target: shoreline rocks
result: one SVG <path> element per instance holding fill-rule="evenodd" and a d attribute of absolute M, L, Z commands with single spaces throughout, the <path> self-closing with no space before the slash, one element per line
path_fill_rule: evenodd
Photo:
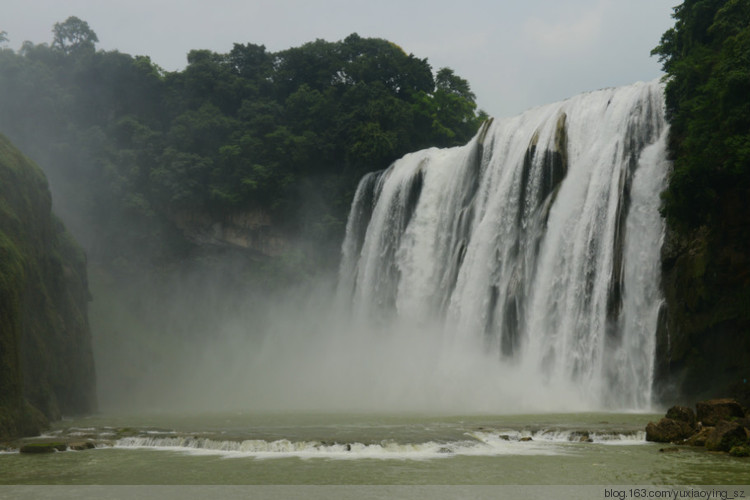
<path fill-rule="evenodd" d="M 721 420 L 731 420 L 734 418 L 745 418 L 745 412 L 741 405 L 735 400 L 725 398 L 699 402 L 696 405 L 697 418 L 705 426 L 716 426 Z"/>
<path fill-rule="evenodd" d="M 96 442 L 92 440 L 82 440 L 81 438 L 73 439 L 56 439 L 52 440 L 47 438 L 23 438 L 15 442 L 8 442 L 0 445 L 0 451 L 11 452 L 16 452 L 24 454 L 39 454 L 69 451 L 82 451 L 96 448 L 98 444 L 103 444 L 103 442 Z"/>
<path fill-rule="evenodd" d="M 741 457 L 750 456 L 750 413 L 735 400 L 724 398 L 697 402 L 695 413 L 691 408 L 680 406 L 674 406 L 668 410 L 666 415 L 657 423 L 649 422 L 646 428 L 646 441 L 693 446 L 704 446 L 708 451 L 727 452 L 731 455 Z"/>

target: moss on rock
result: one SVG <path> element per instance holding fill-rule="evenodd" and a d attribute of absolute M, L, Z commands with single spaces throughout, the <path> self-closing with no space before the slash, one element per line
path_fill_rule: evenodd
<path fill-rule="evenodd" d="M 666 305 L 657 334 L 655 391 L 658 399 L 673 400 L 675 396 L 681 401 L 690 403 L 716 395 L 734 397 L 746 406 L 750 405 L 750 233 L 750 213 L 739 201 L 749 195 L 738 187 L 720 201 L 721 219 L 714 224 L 687 230 L 668 226 L 662 251 L 662 283 Z"/>
<path fill-rule="evenodd" d="M 60 222 L 51 213 L 51 198 L 45 177 L 39 168 L 20 153 L 4 136 L 0 135 L 0 437 L 36 434 L 48 419 L 57 419 L 63 414 L 84 413 L 95 409 L 94 369 L 87 315 L 88 290 L 85 257 Z"/>

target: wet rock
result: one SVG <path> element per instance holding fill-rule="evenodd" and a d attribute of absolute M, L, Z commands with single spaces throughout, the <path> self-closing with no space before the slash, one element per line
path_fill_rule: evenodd
<path fill-rule="evenodd" d="M 737 445 L 730 448 L 729 454 L 736 457 L 750 457 L 750 445 Z"/>
<path fill-rule="evenodd" d="M 499 439 L 506 441 L 510 441 L 510 436 L 506 434 L 501 434 L 503 435 L 498 435 Z"/>
<path fill-rule="evenodd" d="M 593 440 L 590 436 L 589 431 L 575 431 L 571 433 L 569 440 L 572 441 L 591 443 Z"/>
<path fill-rule="evenodd" d="M 697 421 L 695 412 L 691 408 L 683 406 L 673 406 L 667 411 L 666 418 L 674 420 L 688 423 L 693 429 L 697 429 Z"/>
<path fill-rule="evenodd" d="M 684 444 L 692 446 L 705 446 L 706 441 L 710 433 L 713 429 L 713 427 L 703 427 L 696 433 L 686 440 Z"/>
<path fill-rule="evenodd" d="M 724 421 L 720 421 L 708 435 L 705 446 L 709 451 L 730 451 L 735 445 L 746 445 L 748 441 L 748 437 L 744 427 L 735 422 Z"/>
<path fill-rule="evenodd" d="M 665 448 L 661 448 L 660 447 L 659 452 L 670 453 L 674 452 L 678 452 L 681 450 L 677 447 L 667 447 Z"/>
<path fill-rule="evenodd" d="M 533 440 L 532 437 L 528 436 L 524 436 L 526 437 L 522 437 L 518 440 L 521 442 L 528 442 Z"/>
<path fill-rule="evenodd" d="M 688 422 L 667 418 L 663 418 L 657 423 L 649 422 L 646 428 L 646 440 L 653 442 L 660 442 L 664 443 L 681 442 L 687 439 L 693 435 L 695 430 Z"/>
<path fill-rule="evenodd" d="M 742 406 L 734 399 L 725 398 L 723 399 L 716 399 L 699 402 L 696 404 L 697 418 L 704 426 L 716 426 L 721 420 L 730 420 L 734 418 L 744 418 L 745 415 Z"/>
<path fill-rule="evenodd" d="M 46 442 L 44 443 L 28 443 L 21 446 L 19 450 L 21 454 L 22 453 L 38 454 L 43 453 L 51 453 L 55 451 L 67 451 L 67 444 L 63 443 L 55 442 Z"/>
<path fill-rule="evenodd" d="M 95 444 L 90 441 L 80 441 L 78 442 L 69 442 L 68 446 L 70 450 L 78 451 L 82 451 L 95 448 Z"/>
<path fill-rule="evenodd" d="M 20 448 L 20 446 L 19 442 L 8 442 L 0 444 L 0 452 L 18 452 Z"/>

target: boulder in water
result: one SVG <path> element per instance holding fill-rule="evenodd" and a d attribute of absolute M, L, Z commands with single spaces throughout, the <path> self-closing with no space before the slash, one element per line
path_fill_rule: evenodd
<path fill-rule="evenodd" d="M 95 444 L 90 441 L 80 441 L 78 442 L 72 442 L 68 444 L 69 449 L 75 451 L 82 451 L 95 448 Z"/>
<path fill-rule="evenodd" d="M 738 445 L 732 447 L 729 452 L 730 455 L 738 457 L 750 457 L 750 445 Z"/>
<path fill-rule="evenodd" d="M 589 431 L 574 431 L 570 436 L 569 440 L 572 441 L 584 442 L 589 443 L 594 442 L 590 435 Z"/>
<path fill-rule="evenodd" d="M 687 422 L 670 418 L 663 418 L 657 423 L 649 422 L 646 428 L 646 441 L 667 443 L 678 442 L 682 442 L 694 434 L 695 429 Z"/>
<path fill-rule="evenodd" d="M 58 442 L 41 442 L 37 443 L 28 443 L 23 445 L 19 448 L 20 453 L 29 453 L 33 454 L 46 453 L 51 453 L 55 451 L 66 451 L 67 447 L 67 444 Z"/>
<path fill-rule="evenodd" d="M 743 418 L 745 415 L 743 408 L 736 400 L 727 398 L 721 399 L 713 399 L 696 403 L 697 419 L 705 426 L 716 426 L 721 420 L 730 420 L 734 418 Z"/>
<path fill-rule="evenodd" d="M 748 445 L 748 437 L 747 432 L 743 426 L 736 422 L 720 421 L 708 435 L 705 445 L 708 450 L 713 451 L 730 451 L 734 446 Z"/>
<path fill-rule="evenodd" d="M 684 444 L 692 446 L 704 446 L 707 440 L 709 435 L 713 429 L 713 427 L 703 427 L 701 430 L 686 440 Z"/>
<path fill-rule="evenodd" d="M 674 420 L 679 421 L 685 422 L 689 424 L 692 429 L 697 429 L 697 422 L 695 412 L 691 408 L 683 406 L 673 406 L 667 411 L 666 418 Z"/>

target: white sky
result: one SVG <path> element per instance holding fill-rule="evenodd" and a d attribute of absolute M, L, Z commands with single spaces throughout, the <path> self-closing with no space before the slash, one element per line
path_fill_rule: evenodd
<path fill-rule="evenodd" d="M 509 116 L 535 106 L 561 100 L 581 92 L 651 80 L 661 76 L 659 61 L 649 55 L 665 30 L 672 26 L 671 9 L 681 0 L 367 0 L 181 0 L 1 0 L 0 29 L 8 33 L 7 47 L 17 50 L 26 39 L 36 43 L 51 43 L 53 24 L 74 15 L 88 22 L 99 38 L 98 48 L 148 56 L 167 71 L 183 69 L 189 49 L 208 49 L 225 54 L 235 42 L 262 44 L 272 53 L 320 38 L 335 42 L 356 31 L 360 36 L 386 38 L 419 58 L 427 58 L 435 71 L 445 65 L 470 82 L 480 107 L 493 116 Z"/>

